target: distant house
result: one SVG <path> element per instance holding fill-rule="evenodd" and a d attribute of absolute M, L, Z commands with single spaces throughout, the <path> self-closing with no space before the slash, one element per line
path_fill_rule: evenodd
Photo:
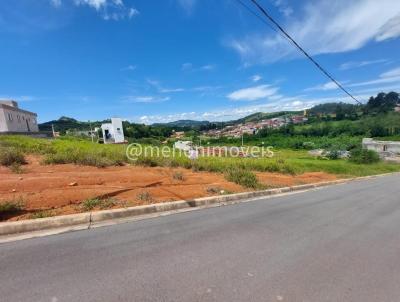
<path fill-rule="evenodd" d="M 400 142 L 392 141 L 378 141 L 374 140 L 371 138 L 364 138 L 362 142 L 362 145 L 364 149 L 376 151 L 382 159 L 389 161 L 393 161 L 398 162 L 400 163 Z"/>
<path fill-rule="evenodd" d="M 22 133 L 39 132 L 37 121 L 37 114 L 29 111 L 24 110 L 19 108 L 17 102 L 13 100 L 0 100 L 0 133 Z"/>
<path fill-rule="evenodd" d="M 179 139 L 184 137 L 185 133 L 184 131 L 173 131 L 172 136 L 171 134 L 171 138 L 175 138 Z"/>
<path fill-rule="evenodd" d="M 103 135 L 104 144 L 120 144 L 125 142 L 124 134 L 123 130 L 122 119 L 118 118 L 111 118 L 111 123 L 102 124 L 101 127 Z"/>

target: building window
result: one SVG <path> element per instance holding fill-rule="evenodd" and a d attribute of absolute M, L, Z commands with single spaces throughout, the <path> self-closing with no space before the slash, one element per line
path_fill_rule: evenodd
<path fill-rule="evenodd" d="M 9 121 L 13 121 L 13 118 L 11 113 L 8 113 L 8 117 Z"/>
<path fill-rule="evenodd" d="M 19 123 L 21 123 L 21 119 L 20 115 L 17 115 L 17 119 Z"/>

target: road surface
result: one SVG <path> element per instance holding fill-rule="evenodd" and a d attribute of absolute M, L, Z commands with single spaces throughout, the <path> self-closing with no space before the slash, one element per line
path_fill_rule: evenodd
<path fill-rule="evenodd" d="M 398 174 L 285 196 L 239 204 L 195 211 L 94 229 L 20 241 L 0 245 L 0 302 L 17 302 L 112 301 L 294 301 L 321 302 L 325 301 L 398 302 L 400 298 L 400 176 Z"/>

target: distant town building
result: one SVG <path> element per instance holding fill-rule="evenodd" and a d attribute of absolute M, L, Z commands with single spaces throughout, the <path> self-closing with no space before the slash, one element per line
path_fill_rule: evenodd
<path fill-rule="evenodd" d="M 37 122 L 37 114 L 29 111 L 24 110 L 19 108 L 17 102 L 13 100 L 0 100 L 0 133 L 19 133 L 38 132 L 39 130 Z"/>
<path fill-rule="evenodd" d="M 103 135 L 104 144 L 113 144 L 124 143 L 125 141 L 123 129 L 122 120 L 121 118 L 111 118 L 111 123 L 102 124 L 101 127 Z"/>
<path fill-rule="evenodd" d="M 184 131 L 173 131 L 172 136 L 171 134 L 171 138 L 175 138 L 179 139 L 184 137 L 185 133 Z"/>

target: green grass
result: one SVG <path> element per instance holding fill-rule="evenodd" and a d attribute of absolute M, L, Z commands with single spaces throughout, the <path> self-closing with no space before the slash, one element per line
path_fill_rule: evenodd
<path fill-rule="evenodd" d="M 125 146 L 117 145 L 101 145 L 86 140 L 75 138 L 62 138 L 54 140 L 29 138 L 24 136 L 5 136 L 0 138 L 0 148 L 13 149 L 26 153 L 44 155 L 43 162 L 45 164 L 61 164 L 72 163 L 80 165 L 86 165 L 100 167 L 104 167 L 117 165 L 121 165 L 128 162 L 125 152 Z"/>
<path fill-rule="evenodd" d="M 147 166 L 181 167 L 198 171 L 206 171 L 224 174 L 233 169 L 240 169 L 248 171 L 271 172 L 290 174 L 299 174 L 320 171 L 343 176 L 362 176 L 400 171 L 400 165 L 391 163 L 380 162 L 369 164 L 359 164 L 344 160 L 330 160 L 316 159 L 308 155 L 307 150 L 300 150 L 282 149 L 276 150 L 273 158 L 243 158 L 221 157 L 201 157 L 193 162 L 185 156 L 177 154 L 173 157 L 164 157 L 156 152 L 147 156 L 142 156 L 132 162 L 126 157 L 126 145 L 101 145 L 80 139 L 64 138 L 53 140 L 37 139 L 21 136 L 0 136 L 0 148 L 13 148 L 19 152 L 26 154 L 42 154 L 44 164 L 57 164 L 70 163 L 102 167 L 117 165 L 128 164 Z"/>
<path fill-rule="evenodd" d="M 19 165 L 26 164 L 26 161 L 23 153 L 18 149 L 14 147 L 2 146 L 0 144 L 0 165 L 7 166 Z"/>

